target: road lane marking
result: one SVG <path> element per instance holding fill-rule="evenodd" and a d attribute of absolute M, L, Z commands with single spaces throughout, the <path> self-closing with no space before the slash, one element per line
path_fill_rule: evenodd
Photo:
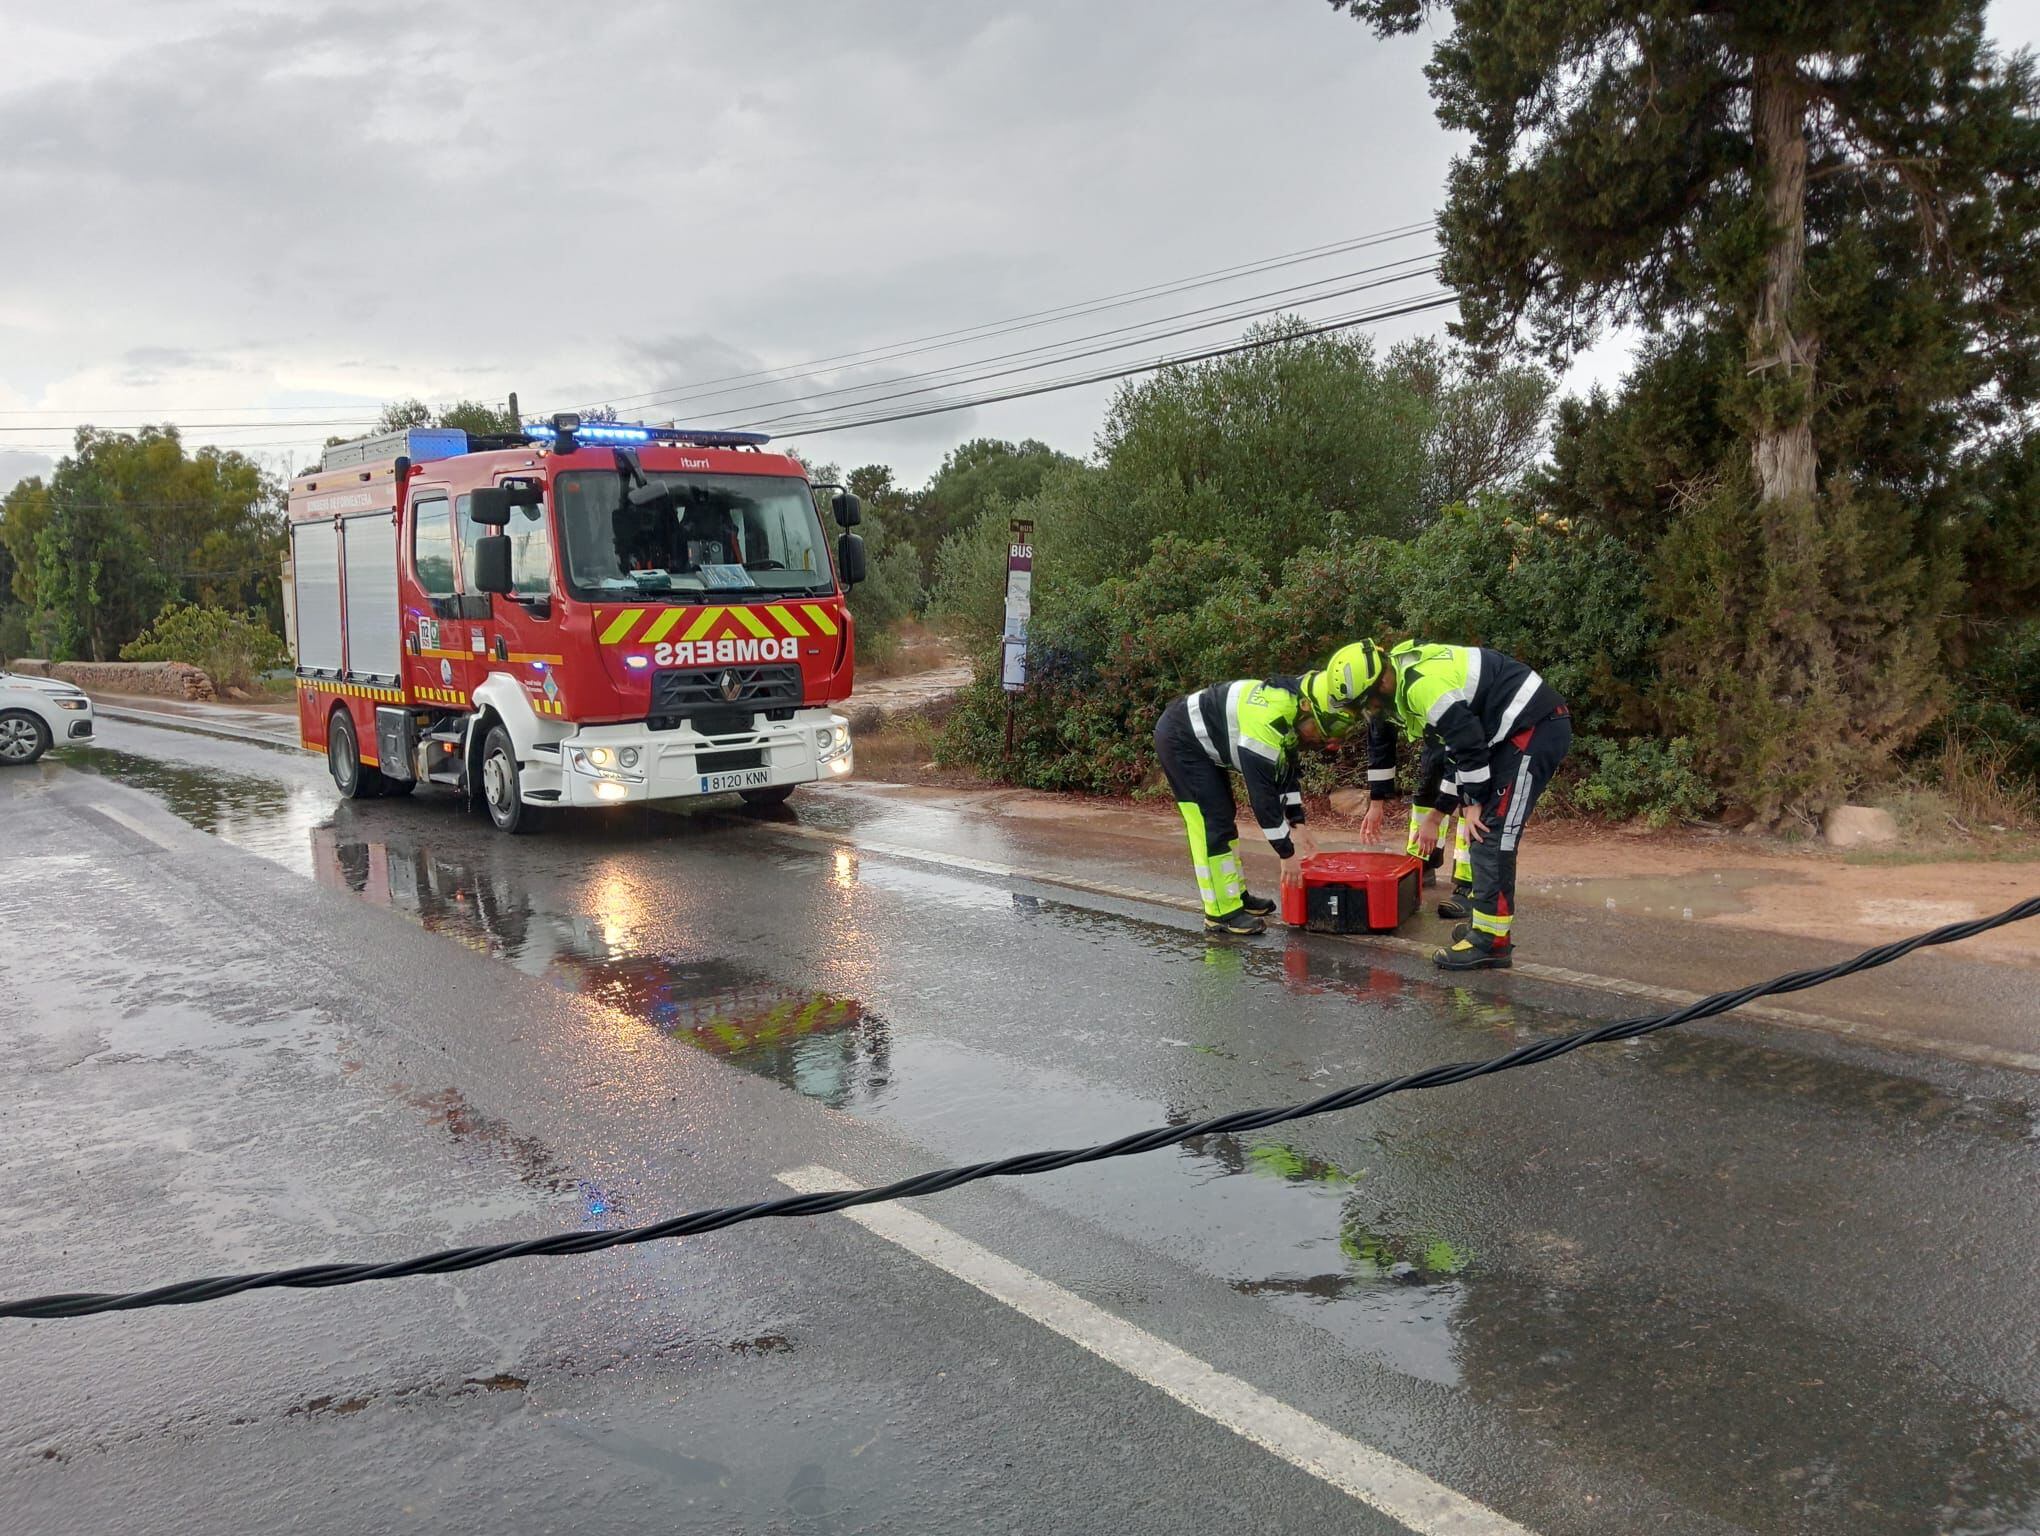
<path fill-rule="evenodd" d="M 172 851 L 175 847 L 173 841 L 141 820 L 116 806 L 102 802 L 93 802 L 91 809 L 162 848 Z"/>
<path fill-rule="evenodd" d="M 1397 1460 L 1338 1431 L 896 1202 L 845 1210 L 842 1215 L 1092 1353 L 1207 1418 L 1423 1536 L 1532 1536 L 1528 1529 Z M 859 1187 L 836 1170 L 814 1165 L 779 1173 L 778 1182 L 805 1194 Z"/>
<path fill-rule="evenodd" d="M 1011 879 L 1195 914 L 1201 910 L 1195 902 L 1163 891 L 1123 886 L 1055 871 L 1039 870 L 887 842 L 860 839 L 824 828 L 779 823 L 768 828 L 774 834 L 1001 879 Z M 2040 1054 L 1921 1035 L 1868 1022 L 1757 1003 L 1742 1006 L 1725 1015 L 1814 1031 L 1912 1054 L 1929 1053 L 1996 1067 L 2040 1073 Z M 1516 960 L 1512 974 L 1546 982 L 1637 997 L 1678 1009 L 1702 999 L 1705 994 L 1544 963 Z M 1341 936 L 1361 948 L 1379 948 L 1429 959 L 1437 943 L 1384 934 Z"/>

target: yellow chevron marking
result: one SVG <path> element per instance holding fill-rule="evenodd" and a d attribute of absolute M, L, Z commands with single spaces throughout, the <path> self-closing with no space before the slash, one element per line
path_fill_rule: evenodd
<path fill-rule="evenodd" d="M 793 616 L 789 609 L 782 605 L 770 605 L 766 610 L 782 627 L 788 635 L 794 638 L 805 638 L 807 632 Z"/>
<path fill-rule="evenodd" d="M 772 630 L 749 607 L 737 607 L 730 610 L 739 622 L 757 638 L 777 638 Z"/>
<path fill-rule="evenodd" d="M 616 643 L 629 634 L 645 611 L 640 608 L 623 609 L 610 623 L 600 636 L 600 643 L 607 645 Z"/>
<path fill-rule="evenodd" d="M 639 637 L 639 643 L 648 645 L 655 644 L 663 639 L 678 622 L 685 610 L 675 607 L 669 607 L 658 615 Z"/>
<path fill-rule="evenodd" d="M 803 605 L 802 613 L 826 636 L 835 636 L 838 632 L 838 626 L 825 609 L 815 605 Z"/>
<path fill-rule="evenodd" d="M 726 610 L 721 607 L 705 607 L 681 637 L 683 641 L 695 641 L 702 638 L 724 614 Z"/>

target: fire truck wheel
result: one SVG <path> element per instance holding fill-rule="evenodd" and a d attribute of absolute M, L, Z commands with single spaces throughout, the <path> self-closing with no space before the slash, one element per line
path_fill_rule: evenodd
<path fill-rule="evenodd" d="M 378 769 L 361 763 L 357 738 L 351 717 L 345 709 L 336 709 L 329 724 L 327 749 L 330 772 L 339 791 L 344 798 L 357 800 L 377 797 L 383 790 L 383 779 Z"/>
<path fill-rule="evenodd" d="M 739 791 L 740 797 L 747 805 L 758 807 L 771 807 L 785 804 L 797 786 L 788 784 Z"/>
<path fill-rule="evenodd" d="M 385 774 L 382 778 L 381 794 L 386 797 L 400 798 L 409 795 L 416 786 L 415 780 L 397 779 Z"/>
<path fill-rule="evenodd" d="M 518 788 L 518 773 L 514 744 L 507 730 L 500 723 L 491 725 L 485 738 L 482 755 L 481 778 L 482 800 L 493 823 L 499 830 L 513 835 L 534 830 L 536 815 L 521 799 Z"/>

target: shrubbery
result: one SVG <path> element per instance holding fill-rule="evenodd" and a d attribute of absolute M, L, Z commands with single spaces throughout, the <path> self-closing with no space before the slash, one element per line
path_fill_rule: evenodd
<path fill-rule="evenodd" d="M 1497 645 L 1532 660 L 1572 702 L 1581 739 L 1569 801 L 1584 811 L 1616 817 L 1645 816 L 1659 825 L 1712 810 L 1718 797 L 1697 771 L 1691 743 L 1619 736 L 1658 635 L 1640 562 L 1610 539 L 1517 520 L 1499 499 L 1449 511 L 1416 541 L 1364 537 L 1337 548 L 1299 550 L 1274 577 L 1223 540 L 1158 539 L 1147 562 L 1131 573 L 1061 596 L 1037 614 L 1029 689 L 1015 703 L 1014 753 L 1004 758 L 1006 704 L 993 647 L 944 734 L 943 756 L 1032 788 L 1133 793 L 1154 773 L 1150 737 L 1161 708 L 1183 692 L 1228 678 L 1308 671 L 1353 637 L 1417 636 Z M 1357 778 L 1361 764 L 1313 762 L 1306 785 L 1317 792 Z"/>
<path fill-rule="evenodd" d="M 195 665 L 205 671 L 217 689 L 246 689 L 259 673 L 290 663 L 286 643 L 252 613 L 191 604 L 166 606 L 143 633 L 120 650 L 121 659 L 133 661 L 175 661 Z"/>

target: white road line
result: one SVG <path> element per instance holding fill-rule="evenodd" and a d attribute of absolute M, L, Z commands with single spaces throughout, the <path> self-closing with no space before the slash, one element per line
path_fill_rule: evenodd
<path fill-rule="evenodd" d="M 769 827 L 773 834 L 829 844 L 859 852 L 955 869 L 996 878 L 1012 879 L 1194 913 L 1200 910 L 1196 903 L 1166 892 L 1118 885 L 1055 871 L 1030 869 L 899 844 L 856 838 L 822 828 L 783 824 Z M 1727 1015 L 1809 1030 L 1911 1053 L 1926 1052 L 1992 1066 L 2040 1073 L 2040 1054 L 1922 1035 L 1869 1022 L 1757 1003 L 1747 1004 Z M 1512 974 L 1537 980 L 1642 998 L 1676 1008 L 1700 1000 L 1705 994 L 1543 963 L 1517 960 Z M 1429 958 L 1436 944 L 1392 935 L 1346 935 L 1347 942 Z"/>
<path fill-rule="evenodd" d="M 174 843 L 160 832 L 117 806 L 101 802 L 93 802 L 91 809 L 165 849 L 174 849 Z"/>
<path fill-rule="evenodd" d="M 1391 1457 L 1344 1434 L 905 1207 L 890 1203 L 847 1210 L 842 1215 L 1085 1349 L 1294 1466 L 1392 1518 L 1420 1536 L 1533 1536 L 1526 1528 Z M 856 1183 L 835 1170 L 813 1165 L 777 1174 L 778 1181 L 802 1193 L 855 1189 Z"/>

